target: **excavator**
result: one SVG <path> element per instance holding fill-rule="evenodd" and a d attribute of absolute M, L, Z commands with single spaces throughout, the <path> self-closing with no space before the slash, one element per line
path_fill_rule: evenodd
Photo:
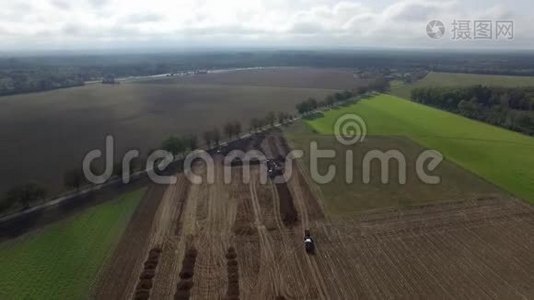
<path fill-rule="evenodd" d="M 305 249 L 308 254 L 315 254 L 315 244 L 308 229 L 306 229 L 305 232 L 304 237 L 304 241 Z"/>

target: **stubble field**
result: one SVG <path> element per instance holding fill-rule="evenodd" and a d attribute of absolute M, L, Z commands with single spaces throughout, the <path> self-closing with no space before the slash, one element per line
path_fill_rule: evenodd
<path fill-rule="evenodd" d="M 233 168 L 231 184 L 224 184 L 222 157 L 215 156 L 215 184 L 192 185 L 183 177 L 167 188 L 153 217 L 144 216 L 154 221 L 142 233 L 143 238 L 122 240 L 115 253 L 113 262 L 95 290 L 95 297 L 99 299 L 138 297 L 142 299 L 218 299 L 222 298 L 259 299 L 363 299 L 397 297 L 480 298 L 511 298 L 532 297 L 534 292 L 529 283 L 534 277 L 532 270 L 534 261 L 531 255 L 534 211 L 531 207 L 499 193 L 483 198 L 462 198 L 460 202 L 432 203 L 363 211 L 349 216 L 325 213 L 325 201 L 319 197 L 304 171 L 296 163 L 293 175 L 287 183 L 288 194 L 274 182 L 260 183 L 260 166 L 253 166 L 251 180 L 244 183 L 239 166 Z M 269 156 L 288 152 L 284 142 L 276 135 L 262 143 L 262 148 Z M 303 237 L 305 229 L 310 229 L 318 248 L 314 256 L 304 252 Z M 195 169 L 196 174 L 206 174 L 206 167 L 200 163 Z M 288 223 L 286 217 L 294 209 L 295 216 Z M 119 262 L 123 257 L 129 257 L 130 262 Z M 132 220 L 131 226 L 144 219 Z"/>
<path fill-rule="evenodd" d="M 251 180 L 245 181 L 241 172 L 244 166 L 233 165 L 230 184 L 224 183 L 223 155 L 215 154 L 215 183 L 192 184 L 180 173 L 176 184 L 150 186 L 140 201 L 129 206 L 129 223 L 120 238 L 116 236 L 117 245 L 95 277 L 82 279 L 72 276 L 69 287 L 84 284 L 74 293 L 74 298 L 119 299 L 350 299 L 423 298 L 465 299 L 482 298 L 532 298 L 534 275 L 534 209 L 477 175 L 488 158 L 498 152 L 483 152 L 485 143 L 504 142 L 506 147 L 516 146 L 520 156 L 529 142 L 519 136 L 420 106 L 384 95 L 326 113 L 324 118 L 306 122 L 310 127 L 283 128 L 289 141 L 276 129 L 266 135 L 259 134 L 238 143 L 244 150 L 262 150 L 269 159 L 286 155 L 290 148 L 303 149 L 314 139 L 323 147 L 335 147 L 338 152 L 348 150 L 336 144 L 331 134 L 336 117 L 347 112 L 360 113 L 368 123 L 370 134 L 362 144 L 352 148 L 358 158 L 369 149 L 397 149 L 405 153 L 409 166 L 423 147 L 442 147 L 447 161 L 435 172 L 442 177 L 441 185 L 427 186 L 413 177 L 414 170 L 409 167 L 407 184 L 381 185 L 377 168 L 373 167 L 371 185 L 345 185 L 342 174 L 326 186 L 314 183 L 306 158 L 293 162 L 293 175 L 285 184 L 270 180 L 261 184 L 262 165 L 251 166 Z M 309 229 L 318 247 L 314 255 L 305 253 L 303 239 L 305 229 Z M 39 268 L 31 259 L 20 263 L 29 265 L 18 279 L 32 283 L 30 274 Z M 47 282 L 40 292 L 52 295 L 57 289 L 39 276 L 34 281 Z M 64 240 L 75 249 L 91 249 L 75 238 Z M 207 166 L 198 162 L 194 167 L 195 173 L 206 176 Z M 159 83 L 160 92 L 176 89 L 179 85 Z M 46 234 L 52 225 L 35 234 L 50 243 Z M 11 283 L 10 289 L 7 298 L 21 291 Z M 343 160 L 333 160 L 341 172 L 346 165 Z M 361 168 L 357 160 L 354 165 L 356 182 L 360 180 L 357 170 Z M 91 246 L 98 237 L 82 236 Z M 137 84 L 125 85 L 105 88 L 138 88 Z M 517 185 L 502 185 L 509 188 L 519 187 L 528 193 L 528 187 Z M 58 260 L 57 266 L 71 266 L 67 260 Z M 23 246 L 24 251 L 38 251 L 39 247 Z M 483 140 L 474 140 L 470 134 L 482 135 Z M 507 165 L 521 169 L 513 159 Z M 467 156 L 459 156 L 467 148 Z M 11 272 L 3 282 L 9 282 Z M 324 161 L 319 168 L 326 170 Z M 192 105 L 203 103 L 197 99 Z M 134 104 L 129 109 L 137 112 Z"/>

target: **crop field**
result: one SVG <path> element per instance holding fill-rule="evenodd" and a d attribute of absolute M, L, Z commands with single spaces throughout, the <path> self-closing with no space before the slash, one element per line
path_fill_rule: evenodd
<path fill-rule="evenodd" d="M 205 84 L 228 85 L 267 86 L 308 88 L 331 89 L 341 90 L 346 89 L 353 89 L 365 83 L 365 80 L 357 79 L 351 70 L 335 69 L 325 69 L 294 67 L 276 67 L 274 68 L 251 69 L 228 72 L 212 73 L 199 76 L 172 77 L 144 80 L 138 82 L 142 82 L 164 84 Z"/>
<path fill-rule="evenodd" d="M 531 154 L 534 150 L 534 138 L 486 124 L 388 95 L 381 95 L 371 99 L 363 100 L 356 104 L 343 108 L 332 110 L 325 113 L 325 117 L 307 122 L 316 132 L 324 134 L 332 134 L 335 121 L 338 117 L 346 113 L 355 113 L 361 116 L 366 122 L 369 135 L 392 136 L 405 136 L 423 147 L 440 151 L 446 159 L 477 175 L 512 194 L 534 204 L 534 171 L 531 167 L 534 163 L 534 158 Z"/>
<path fill-rule="evenodd" d="M 534 248 L 534 211 L 532 207 L 498 193 L 482 198 L 463 198 L 461 202 L 426 203 L 408 207 L 367 210 L 351 216 L 325 214 L 325 201 L 315 189 L 302 166 L 295 163 L 293 175 L 285 185 L 279 186 L 272 181 L 262 184 L 260 178 L 261 167 L 252 165 L 250 181 L 243 181 L 242 166 L 232 166 L 231 183 L 224 184 L 222 156 L 215 155 L 215 183 L 190 184 L 181 174 L 176 183 L 159 192 L 155 186 L 147 194 L 155 205 L 145 213 L 133 218 L 126 232 L 137 233 L 137 238 L 122 239 L 95 288 L 95 298 L 100 299 L 221 299 L 301 299 L 416 298 L 420 297 L 455 298 L 463 297 L 528 298 L 534 296 L 532 287 L 534 258 L 531 253 Z M 260 146 L 268 156 L 284 155 L 289 150 L 279 134 L 264 139 Z M 304 252 L 303 238 L 305 228 L 310 230 L 318 246 L 315 255 Z M 195 173 L 205 176 L 207 167 L 199 162 L 194 168 Z M 377 194 L 388 197 L 391 192 L 376 190 Z M 411 191 L 414 197 L 427 195 Z M 463 196 L 468 195 L 466 182 Z"/>
<path fill-rule="evenodd" d="M 321 196 L 325 201 L 326 210 L 329 215 L 339 215 L 348 216 L 357 215 L 368 210 L 381 209 L 395 209 L 427 204 L 469 200 L 474 201 L 479 198 L 496 197 L 506 197 L 499 189 L 476 176 L 447 161 L 443 162 L 431 175 L 440 177 L 440 184 L 425 184 L 418 177 L 416 173 L 416 161 L 418 156 L 424 149 L 407 138 L 399 136 L 368 136 L 363 142 L 350 146 L 346 146 L 340 143 L 331 135 L 325 135 L 315 134 L 302 123 L 293 126 L 286 131 L 293 149 L 302 149 L 305 153 L 302 163 L 306 166 L 310 165 L 309 148 L 310 142 L 317 142 L 319 149 L 333 149 L 336 153 L 336 157 L 331 159 L 326 158 L 319 160 L 318 166 L 319 174 L 326 174 L 329 166 L 336 166 L 336 175 L 330 183 L 319 184 Z M 384 152 L 390 150 L 398 150 L 404 155 L 406 163 L 405 183 L 400 183 L 399 170 L 399 165 L 395 160 L 390 161 L 388 177 L 389 181 L 385 184 L 381 184 L 380 177 L 382 173 L 379 162 L 371 162 L 371 183 L 363 183 L 363 157 L 374 150 L 379 150 Z M 348 150 L 352 151 L 354 159 L 351 166 L 346 160 L 345 155 Z M 352 182 L 346 183 L 346 168 L 351 168 L 353 176 Z"/>
<path fill-rule="evenodd" d="M 391 93 L 397 96 L 409 99 L 410 95 L 412 89 L 420 87 L 461 87 L 479 85 L 505 87 L 534 87 L 534 77 L 530 76 L 516 76 L 494 75 L 473 74 L 455 73 L 430 72 L 426 77 L 412 84 L 392 84 Z"/>
<path fill-rule="evenodd" d="M 5 299 L 85 299 L 90 292 L 101 268 L 108 258 L 128 224 L 131 216 L 139 203 L 146 189 L 141 189 L 124 195 L 113 201 L 95 206 L 69 218 L 9 241 L 0 244 L 0 298 Z"/>
<path fill-rule="evenodd" d="M 319 118 L 303 121 L 238 141 L 213 154 L 215 179 L 213 183 L 206 182 L 210 167 L 199 161 L 194 162 L 193 172 L 205 180 L 200 184 L 193 184 L 181 173 L 177 173 L 177 182 L 170 185 L 151 185 L 116 200 L 92 207 L 76 216 L 0 244 L 0 264 L 3 268 L 0 287 L 0 298 L 191 299 L 339 299 L 426 298 L 533 298 L 534 264 L 534 208 L 514 195 L 529 201 L 534 199 L 530 156 L 534 143 L 532 138 L 477 122 L 388 95 L 379 95 L 351 105 L 330 110 Z M 285 157 L 291 149 L 302 149 L 307 154 L 310 141 L 316 141 L 321 149 L 336 149 L 337 158 L 320 160 L 318 168 L 323 173 L 331 163 L 339 171 L 332 182 L 325 184 L 314 183 L 308 156 L 291 162 L 292 175 L 285 183 L 270 178 L 263 182 L 264 162 L 250 166 L 250 179 L 245 178 L 242 164 L 225 164 L 223 155 L 233 149 L 262 151 L 269 158 Z M 363 185 L 361 156 L 374 149 L 400 151 L 405 155 L 407 166 L 407 183 L 397 183 L 399 165 L 392 164 L 390 183 L 382 185 L 377 164 L 371 165 L 371 182 Z M 344 113 L 357 113 L 367 122 L 368 135 L 364 141 L 354 146 L 342 146 L 332 136 L 335 120 Z M 447 158 L 431 175 L 440 175 L 441 183 L 434 185 L 423 184 L 414 174 L 414 160 L 423 149 L 437 149 Z M 152 83 L 130 83 L 119 86 L 99 87 L 111 89 L 141 89 L 142 85 L 158 85 L 157 93 L 177 89 L 196 89 L 220 91 L 223 85 Z M 355 160 L 349 165 L 354 172 L 354 184 L 345 183 L 346 150 L 353 150 Z M 303 241 L 305 229 L 310 231 L 316 245 L 315 254 L 306 254 Z M 240 89 L 274 89 L 270 87 L 231 86 Z M 195 106 L 203 101 L 198 99 L 189 104 Z"/>
<path fill-rule="evenodd" d="M 16 184 L 32 180 L 40 182 L 47 186 L 51 195 L 61 191 L 64 172 L 74 168 L 79 168 L 84 155 L 91 150 L 104 147 L 106 134 L 112 134 L 115 138 L 117 155 L 131 149 L 138 149 L 144 152 L 158 147 L 163 140 L 171 135 L 200 134 L 204 131 L 219 128 L 227 121 L 241 121 L 244 129 L 248 129 L 250 118 L 263 117 L 270 111 L 295 113 L 295 104 L 309 97 L 320 99 L 336 91 L 331 89 L 332 85 L 322 85 L 318 83 L 322 70 L 314 71 L 312 77 L 298 79 L 293 86 L 276 86 L 281 82 L 277 78 L 298 76 L 301 72 L 281 69 L 275 70 L 258 71 L 242 74 L 238 71 L 209 75 L 214 81 L 210 84 L 153 82 L 149 83 L 126 82 L 119 85 L 107 85 L 93 84 L 82 87 L 13 96 L 0 97 L 0 139 L 2 143 L 0 150 L 1 165 L 0 170 L 0 194 Z M 216 84 L 217 76 L 245 78 L 255 85 Z M 333 71 L 326 70 L 322 78 L 330 76 Z M 191 81 L 198 81 L 191 76 Z"/>

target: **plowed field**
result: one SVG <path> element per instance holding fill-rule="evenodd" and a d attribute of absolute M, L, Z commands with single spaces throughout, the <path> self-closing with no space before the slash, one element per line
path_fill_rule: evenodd
<path fill-rule="evenodd" d="M 234 280 L 232 295 L 239 294 L 240 299 L 283 299 L 434 298 L 534 298 L 534 208 L 504 195 L 450 203 L 428 204 L 399 209 L 384 209 L 343 217 L 329 217 L 325 215 L 320 197 L 309 184 L 305 174 L 295 163 L 293 175 L 286 185 L 291 197 L 281 196 L 274 182 L 260 183 L 260 166 L 252 166 L 251 180 L 244 183 L 240 165 L 232 168 L 232 182 L 224 185 L 222 156 L 215 156 L 215 184 L 192 185 L 182 176 L 177 183 L 166 188 L 152 216 L 138 216 L 129 226 L 150 220 L 148 237 L 133 245 L 131 251 L 120 247 L 115 254 L 117 258 L 111 267 L 115 269 L 130 268 L 128 280 L 120 276 L 108 276 L 97 292 L 100 299 L 132 299 L 150 249 L 161 247 L 161 251 L 149 295 L 150 299 L 172 299 L 176 293 L 185 253 L 190 249 L 197 249 L 193 275 L 185 281 L 194 284 L 188 292 L 191 299 L 224 299 L 228 294 L 229 282 Z M 304 250 L 303 239 L 304 229 L 310 229 L 318 250 L 315 255 L 308 255 Z M 283 221 L 283 209 L 289 198 L 297 214 L 297 221 L 288 224 Z M 282 137 L 266 138 L 271 152 L 286 152 Z M 206 167 L 200 164 L 195 167 L 195 173 L 206 174 Z M 235 259 L 228 253 L 230 248 L 235 249 Z M 123 256 L 133 256 L 123 262 L 118 259 Z"/>

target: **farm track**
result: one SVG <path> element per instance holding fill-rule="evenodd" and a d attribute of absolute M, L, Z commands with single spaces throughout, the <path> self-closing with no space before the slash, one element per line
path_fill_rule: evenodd
<path fill-rule="evenodd" d="M 521 202 L 496 195 L 473 201 L 427 205 L 403 209 L 385 209 L 365 212 L 353 217 L 325 217 L 320 200 L 296 162 L 293 166 L 294 175 L 287 184 L 299 221 L 290 225 L 284 223 L 280 208 L 282 199 L 273 182 L 260 184 L 260 166 L 252 166 L 250 182 L 243 182 L 242 167 L 232 167 L 232 183 L 223 184 L 222 158 L 215 156 L 215 184 L 191 185 L 181 176 L 178 183 L 167 188 L 157 209 L 152 209 L 154 220 L 144 246 L 127 260 L 118 261 L 114 266 L 120 268 L 119 263 L 139 264 L 130 280 L 128 293 L 124 293 L 124 278 L 108 277 L 108 287 L 115 286 L 114 281 L 119 281 L 122 293 L 103 293 L 99 295 L 114 295 L 116 300 L 131 298 L 143 260 L 151 247 L 160 245 L 163 249 L 150 295 L 150 299 L 171 299 L 176 291 L 182 261 L 186 249 L 193 247 L 198 250 L 194 272 L 191 299 L 220 299 L 225 297 L 228 287 L 227 260 L 225 256 L 229 247 L 235 248 L 239 267 L 239 294 L 241 299 L 272 299 L 278 297 L 289 299 L 354 299 L 421 298 L 465 299 L 469 298 L 516 299 L 534 297 L 534 258 L 531 254 L 534 247 L 534 208 Z M 302 241 L 304 229 L 309 229 L 316 241 L 317 251 L 315 255 L 306 255 Z M 281 138 L 267 138 L 270 155 L 285 153 Z M 197 165 L 194 173 L 206 174 L 205 166 Z"/>

